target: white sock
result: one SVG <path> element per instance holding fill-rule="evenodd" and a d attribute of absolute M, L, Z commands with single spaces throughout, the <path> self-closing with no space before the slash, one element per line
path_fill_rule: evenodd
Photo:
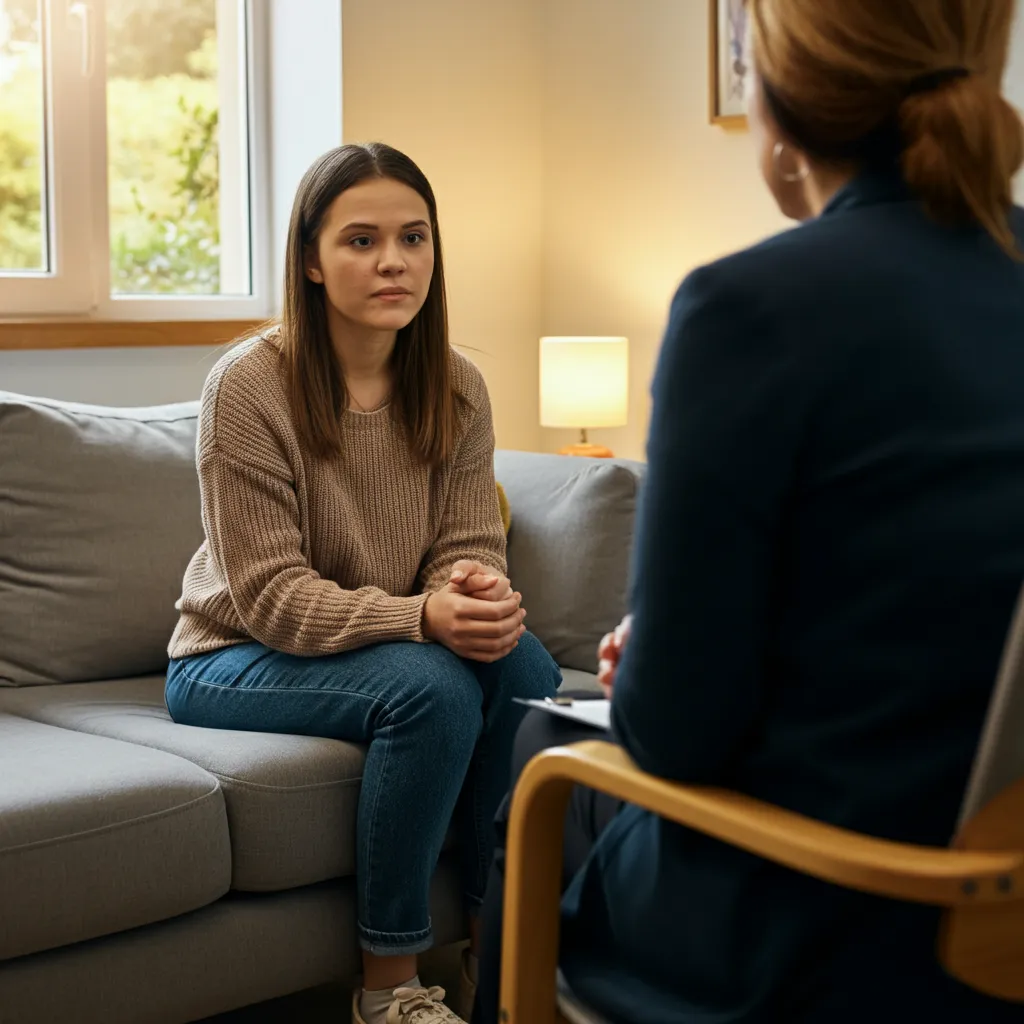
<path fill-rule="evenodd" d="M 417 975 L 410 980 L 386 989 L 369 991 L 364 988 L 360 997 L 360 1013 L 363 1017 L 366 1024 L 386 1024 L 386 1016 L 388 1010 L 394 1001 L 394 990 L 398 988 L 422 988 L 419 976 Z"/>

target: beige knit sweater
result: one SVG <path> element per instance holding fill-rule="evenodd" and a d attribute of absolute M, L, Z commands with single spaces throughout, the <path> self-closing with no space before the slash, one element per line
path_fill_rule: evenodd
<path fill-rule="evenodd" d="M 274 339 L 256 338 L 237 347 L 218 362 L 203 388 L 197 448 L 202 510 L 206 539 L 187 567 L 179 606 L 181 615 L 167 650 L 172 659 L 254 639 L 278 651 L 304 656 L 325 655 L 383 641 L 423 641 L 422 616 L 428 594 L 447 584 L 453 563 L 472 558 L 505 573 L 505 543 L 493 472 L 494 435 L 488 393 L 479 371 L 462 356 L 452 353 L 454 387 L 468 400 L 454 454 L 442 470 L 430 470 L 414 459 L 388 407 L 369 413 L 345 412 L 343 455 L 325 460 L 302 449 L 290 416 L 280 352 Z"/>

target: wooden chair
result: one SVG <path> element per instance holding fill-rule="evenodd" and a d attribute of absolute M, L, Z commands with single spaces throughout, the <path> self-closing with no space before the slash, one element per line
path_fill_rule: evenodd
<path fill-rule="evenodd" d="M 938 958 L 947 971 L 971 987 L 1004 1000 L 1024 1003 L 1024 593 L 1017 606 L 953 844 L 944 850 L 895 843 L 849 832 L 733 792 L 674 784 L 639 771 L 621 748 L 596 740 L 543 751 L 526 766 L 514 793 L 509 829 L 503 939 L 501 1000 L 502 1024 L 600 1024 L 601 1018 L 556 989 L 564 819 L 571 790 L 576 783 L 596 789 L 808 875 L 855 890 L 947 908 L 938 939 Z"/>

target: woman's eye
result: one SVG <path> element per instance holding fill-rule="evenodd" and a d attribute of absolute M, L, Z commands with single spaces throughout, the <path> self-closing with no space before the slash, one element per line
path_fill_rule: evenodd
<path fill-rule="evenodd" d="M 425 236 L 419 232 L 411 232 L 406 237 L 407 244 L 414 245 L 419 245 L 426 241 Z"/>
<path fill-rule="evenodd" d="M 369 248 L 373 241 L 367 236 L 358 236 L 350 240 L 350 245 L 359 248 Z"/>

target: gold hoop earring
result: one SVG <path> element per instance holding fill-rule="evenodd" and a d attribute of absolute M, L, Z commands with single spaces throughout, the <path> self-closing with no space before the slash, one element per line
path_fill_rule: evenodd
<path fill-rule="evenodd" d="M 793 184 L 801 182 L 807 179 L 810 172 L 809 168 L 805 164 L 797 173 L 789 172 L 784 172 L 781 168 L 780 158 L 785 151 L 786 145 L 780 141 L 775 144 L 773 152 L 773 160 L 778 174 L 782 181 L 786 183 Z"/>

